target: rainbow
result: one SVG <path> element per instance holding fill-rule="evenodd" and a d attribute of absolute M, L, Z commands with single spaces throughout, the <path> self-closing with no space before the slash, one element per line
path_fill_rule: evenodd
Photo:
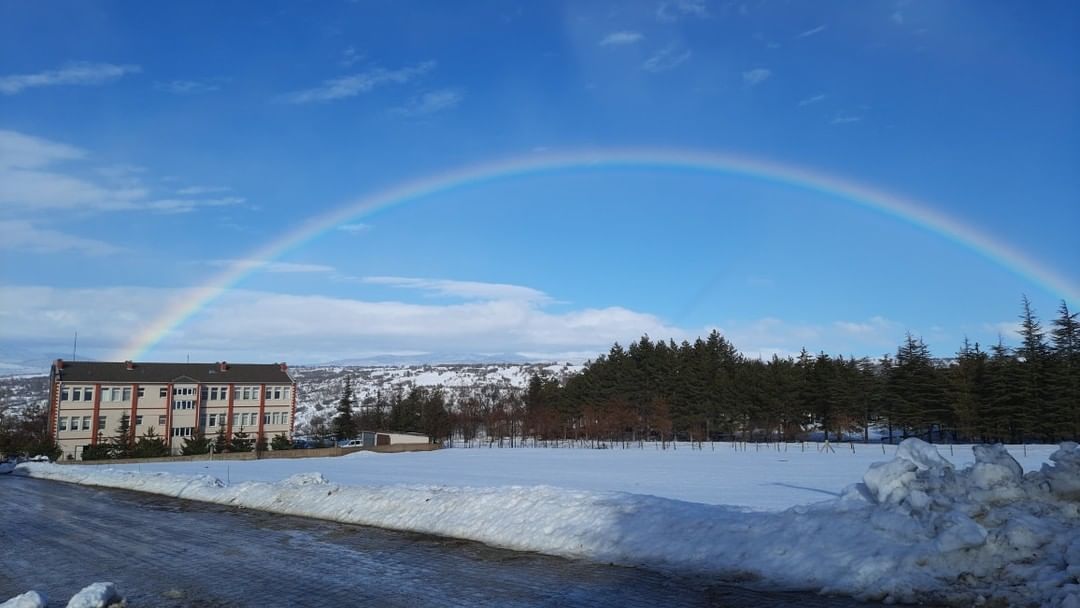
<path fill-rule="evenodd" d="M 743 176 L 821 193 L 877 211 L 938 234 L 971 250 L 1052 292 L 1074 301 L 1080 299 L 1080 289 L 1066 278 L 1022 252 L 934 210 L 925 204 L 850 180 L 808 169 L 771 161 L 718 153 L 654 148 L 599 149 L 549 154 L 534 154 L 464 167 L 406 182 L 345 204 L 309 219 L 296 228 L 252 252 L 246 259 L 253 262 L 230 267 L 178 300 L 121 349 L 114 360 L 138 360 L 173 330 L 246 277 L 258 271 L 268 263 L 339 226 L 386 208 L 461 188 L 523 176 L 553 173 L 575 169 L 627 168 L 676 169 Z"/>

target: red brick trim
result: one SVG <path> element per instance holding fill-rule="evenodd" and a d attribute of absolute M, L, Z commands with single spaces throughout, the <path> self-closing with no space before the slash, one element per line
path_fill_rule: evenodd
<path fill-rule="evenodd" d="M 265 414 L 266 384 L 260 384 L 260 397 L 258 415 L 259 416 L 258 423 L 258 432 L 256 441 L 263 439 Z"/>
<path fill-rule="evenodd" d="M 96 445 L 98 434 L 102 432 L 98 425 L 99 423 L 100 410 L 101 394 L 101 384 L 99 383 L 94 385 L 95 396 L 94 397 L 91 430 L 91 445 Z"/>
<path fill-rule="evenodd" d="M 138 402 L 139 398 L 138 391 L 138 384 L 134 383 L 131 385 L 132 395 L 130 421 L 131 442 L 135 440 L 136 432 L 136 424 L 138 408 Z"/>
<path fill-rule="evenodd" d="M 49 434 L 54 440 L 58 438 L 58 420 L 60 415 L 62 382 L 56 380 L 53 384 L 53 393 L 50 397 L 50 403 Z"/>
<path fill-rule="evenodd" d="M 231 441 L 233 434 L 232 426 L 233 422 L 234 399 L 235 393 L 235 385 L 231 382 L 228 386 L 228 400 L 226 418 L 227 421 L 226 426 L 226 435 L 227 441 Z"/>
<path fill-rule="evenodd" d="M 173 444 L 171 433 L 173 418 L 173 384 L 169 382 L 166 386 L 166 423 L 164 431 L 164 437 L 167 437 L 166 442 L 170 449 L 170 454 Z"/>
<path fill-rule="evenodd" d="M 295 418 L 297 403 L 297 385 L 294 381 L 292 385 L 292 393 L 290 417 L 289 430 L 289 437 L 292 438 L 295 428 Z"/>
<path fill-rule="evenodd" d="M 195 393 L 194 420 L 194 427 L 195 431 L 199 431 L 201 427 L 200 418 L 200 409 L 202 397 L 202 384 L 197 384 Z"/>

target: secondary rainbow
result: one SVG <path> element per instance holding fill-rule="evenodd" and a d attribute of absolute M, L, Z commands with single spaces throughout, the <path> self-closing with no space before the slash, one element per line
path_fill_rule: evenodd
<path fill-rule="evenodd" d="M 190 292 L 156 318 L 118 352 L 117 360 L 140 359 L 170 332 L 239 282 L 275 259 L 338 226 L 386 208 L 456 189 L 522 176 L 576 170 L 615 168 L 677 169 L 738 175 L 826 194 L 840 200 L 876 210 L 940 235 L 970 249 L 1025 278 L 1071 301 L 1080 300 L 1080 289 L 1063 276 L 1006 243 L 992 238 L 922 203 L 851 180 L 804 168 L 761 159 L 709 152 L 649 148 L 621 149 L 596 149 L 550 154 L 533 154 L 463 167 L 406 182 L 358 199 L 311 218 L 294 230 L 255 250 L 245 258 L 253 263 L 230 267 Z"/>

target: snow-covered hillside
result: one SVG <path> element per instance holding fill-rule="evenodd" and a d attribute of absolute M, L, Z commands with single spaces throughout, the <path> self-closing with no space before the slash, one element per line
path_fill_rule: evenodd
<path fill-rule="evenodd" d="M 451 401 L 485 387 L 495 387 L 506 390 L 522 390 L 534 374 L 562 379 L 583 369 L 582 365 L 566 363 L 487 363 L 481 364 L 455 364 L 396 366 L 324 366 L 291 368 L 290 372 L 298 384 L 299 398 L 297 412 L 297 424 L 302 427 L 317 413 L 332 414 L 341 396 L 345 378 L 351 378 L 357 404 L 371 403 L 381 394 L 386 396 L 396 391 L 404 393 L 414 387 L 440 387 Z"/>

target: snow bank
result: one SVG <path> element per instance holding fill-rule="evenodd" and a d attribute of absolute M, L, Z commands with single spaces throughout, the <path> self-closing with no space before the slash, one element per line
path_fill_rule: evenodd
<path fill-rule="evenodd" d="M 32 590 L 18 596 L 12 598 L 0 604 L 0 608 L 46 608 L 48 601 L 44 594 Z"/>
<path fill-rule="evenodd" d="M 977 446 L 974 464 L 959 471 L 930 445 L 913 438 L 902 443 L 894 460 L 871 466 L 860 483 L 849 486 L 839 498 L 780 512 L 759 512 L 629 493 L 575 490 L 546 486 L 456 487 L 417 485 L 342 486 L 317 473 L 298 474 L 276 483 L 250 481 L 227 486 L 215 477 L 149 473 L 92 466 L 21 464 L 15 473 L 50 479 L 135 490 L 294 515 L 469 539 L 503 547 L 620 564 L 676 569 L 745 580 L 765 579 L 770 586 L 848 594 L 859 598 L 906 602 L 935 601 L 969 604 L 993 597 L 1020 604 L 1066 605 L 1080 590 L 1080 447 L 1064 443 L 1040 470 L 1023 474 L 1019 464 L 1000 446 Z"/>
<path fill-rule="evenodd" d="M 15 463 L 6 461 L 0 463 L 0 474 L 7 474 L 12 472 L 15 467 Z"/>
<path fill-rule="evenodd" d="M 69 600 L 66 608 L 98 608 L 121 607 L 126 606 L 126 601 L 120 594 L 114 584 L 110 582 L 98 582 L 85 587 Z"/>

